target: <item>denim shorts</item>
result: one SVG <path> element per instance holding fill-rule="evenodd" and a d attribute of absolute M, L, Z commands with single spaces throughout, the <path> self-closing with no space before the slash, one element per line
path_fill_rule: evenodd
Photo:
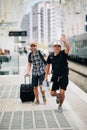
<path fill-rule="evenodd" d="M 39 75 L 41 76 L 36 75 L 38 76 L 32 75 L 32 86 L 34 87 L 38 87 L 38 86 L 43 84 L 43 81 L 45 77 L 45 73 L 43 74 Z"/>

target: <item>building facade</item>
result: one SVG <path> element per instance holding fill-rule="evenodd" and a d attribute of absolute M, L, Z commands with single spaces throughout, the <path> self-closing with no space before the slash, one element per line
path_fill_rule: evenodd
<path fill-rule="evenodd" d="M 66 0 L 66 4 L 64 5 L 62 5 L 64 12 L 64 31 L 68 38 L 69 37 L 70 37 L 82 34 L 87 32 L 87 18 L 86 20 L 87 14 L 87 1 L 83 0 L 79 0 L 75 1 L 76 0 L 70 1 L 68 1 Z"/>
<path fill-rule="evenodd" d="M 53 2 L 40 2 L 38 3 L 33 6 L 32 7 L 31 11 L 30 12 L 30 41 L 36 41 L 40 43 L 49 44 L 53 42 L 55 40 L 59 39 L 61 34 L 61 32 L 62 34 L 64 30 L 63 27 L 64 29 L 63 24 L 63 20 L 62 22 L 63 18 L 61 17 L 63 17 L 61 8 L 58 7 L 57 9 L 56 6 L 51 3 Z"/>

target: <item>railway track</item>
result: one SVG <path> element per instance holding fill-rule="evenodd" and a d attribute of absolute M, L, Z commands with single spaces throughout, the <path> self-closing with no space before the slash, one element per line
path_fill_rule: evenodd
<path fill-rule="evenodd" d="M 87 93 L 87 67 L 85 66 L 80 65 L 76 63 L 68 61 L 70 62 L 68 62 L 69 64 L 69 76 L 70 80 L 71 80 L 76 84 L 84 91 Z"/>

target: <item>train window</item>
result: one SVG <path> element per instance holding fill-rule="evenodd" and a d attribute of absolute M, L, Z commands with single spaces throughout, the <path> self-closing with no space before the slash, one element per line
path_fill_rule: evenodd
<path fill-rule="evenodd" d="M 85 25 L 85 30 L 87 33 L 87 25 Z"/>
<path fill-rule="evenodd" d="M 87 47 L 87 40 L 83 40 L 83 47 Z"/>
<path fill-rule="evenodd" d="M 81 41 L 76 42 L 76 47 L 81 48 L 82 48 L 87 46 L 87 40 L 81 40 L 83 41 L 79 40 Z"/>
<path fill-rule="evenodd" d="M 80 41 L 76 41 L 76 47 L 80 48 L 83 47 L 83 41 L 81 39 Z"/>

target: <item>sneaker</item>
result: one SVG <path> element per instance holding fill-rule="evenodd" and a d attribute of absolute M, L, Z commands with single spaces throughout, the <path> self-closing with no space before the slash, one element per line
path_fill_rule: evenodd
<path fill-rule="evenodd" d="M 39 105 L 40 104 L 39 100 L 35 100 L 33 104 L 34 105 Z"/>
<path fill-rule="evenodd" d="M 60 102 L 59 94 L 56 98 L 56 103 L 59 104 Z"/>
<path fill-rule="evenodd" d="M 61 113 L 62 113 L 63 109 L 62 110 L 62 106 L 58 106 L 58 112 Z"/>
<path fill-rule="evenodd" d="M 46 106 L 47 100 L 45 96 L 43 96 L 43 97 L 43 102 Z"/>

